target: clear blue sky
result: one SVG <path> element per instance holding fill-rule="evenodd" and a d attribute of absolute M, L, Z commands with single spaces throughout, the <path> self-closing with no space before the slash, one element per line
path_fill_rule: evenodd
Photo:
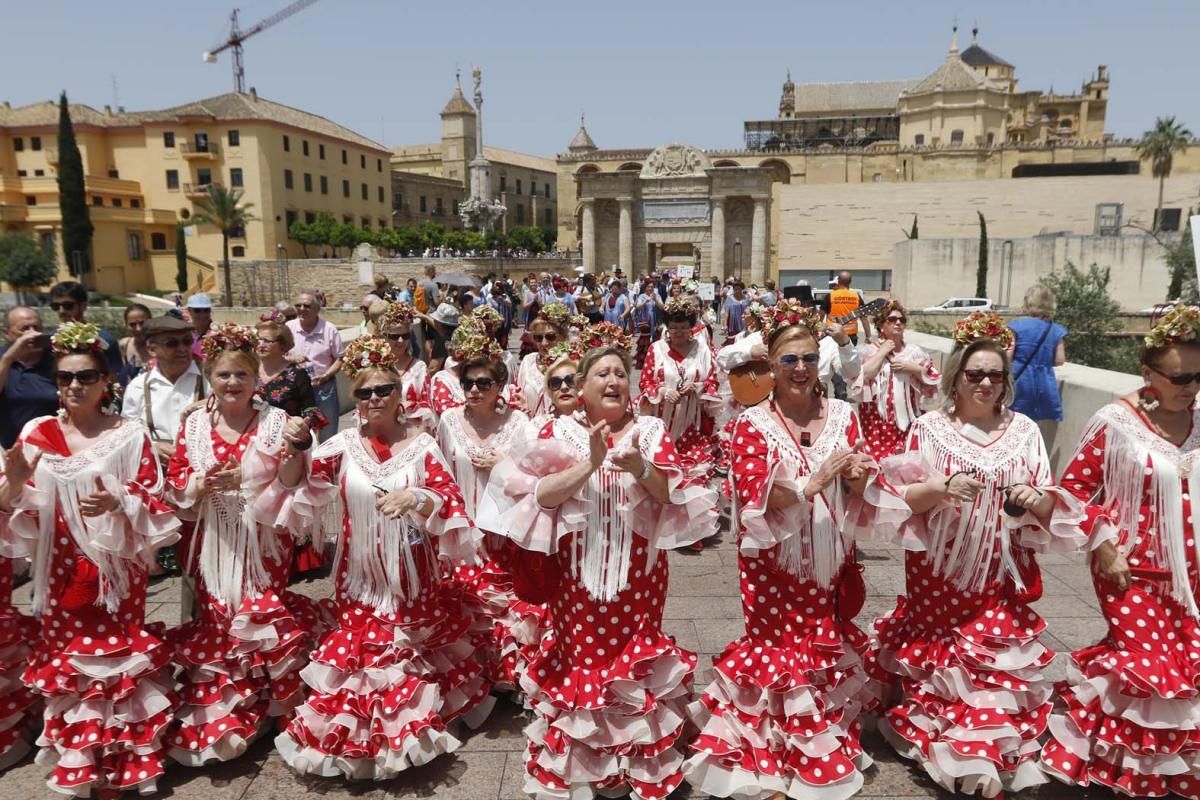
<path fill-rule="evenodd" d="M 1015 65 L 1021 88 L 1075 92 L 1100 62 L 1109 65 L 1112 83 L 1108 128 L 1119 136 L 1137 136 L 1160 115 L 1173 115 L 1200 134 L 1200 93 L 1195 84 L 1195 54 L 1200 48 L 1200 1 L 1013 0 L 1003 3 L 906 2 L 678 2 L 674 0 L 563 2 L 323 0 L 246 43 L 246 81 L 265 97 L 320 114 L 390 146 L 437 140 L 440 110 L 452 90 L 455 66 L 461 64 L 466 81 L 473 63 L 484 69 L 485 140 L 492 145 L 548 156 L 565 149 L 585 109 L 590 132 L 600 147 L 647 147 L 678 140 L 709 148 L 740 146 L 742 120 L 774 117 L 786 68 L 797 82 L 918 78 L 936 69 L 948 47 L 952 22 L 957 16 L 963 48 L 977 20 L 982 45 Z M 131 110 L 161 108 L 229 91 L 233 82 L 228 52 L 217 65 L 201 63 L 201 53 L 223 40 L 233 2 L 241 3 L 243 28 L 287 5 L 288 0 L 167 1 L 0 0 L 4 44 L 0 49 L 0 98 L 16 105 L 53 98 L 64 87 L 72 100 L 100 108 L 113 102 L 112 75 L 117 79 L 120 104 Z"/>

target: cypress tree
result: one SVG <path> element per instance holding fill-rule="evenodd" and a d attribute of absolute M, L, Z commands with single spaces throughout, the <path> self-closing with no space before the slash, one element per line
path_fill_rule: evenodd
<path fill-rule="evenodd" d="M 178 225 L 176 232 L 176 242 L 175 251 L 177 271 L 176 276 L 177 289 L 181 294 L 187 292 L 188 286 L 187 259 L 187 251 L 185 231 L 184 226 Z"/>
<path fill-rule="evenodd" d="M 94 229 L 86 196 L 84 169 L 69 113 L 67 97 L 65 91 L 60 95 L 58 141 L 59 164 L 57 177 L 62 228 L 62 241 L 64 257 L 70 271 L 86 284 L 86 275 L 90 270 L 90 250 Z M 76 270 L 75 252 L 80 252 L 78 274 Z"/>
<path fill-rule="evenodd" d="M 987 228 L 985 218 L 981 211 L 977 211 L 980 228 L 980 238 L 978 260 L 976 291 L 976 297 L 987 297 L 988 249 Z"/>
<path fill-rule="evenodd" d="M 919 237 L 918 221 L 916 213 L 914 214 L 914 217 L 910 233 L 909 232 L 908 238 L 911 240 L 917 240 Z"/>

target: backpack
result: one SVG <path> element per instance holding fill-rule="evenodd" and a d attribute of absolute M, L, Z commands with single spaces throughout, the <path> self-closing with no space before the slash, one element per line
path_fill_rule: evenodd
<path fill-rule="evenodd" d="M 428 313 L 429 307 L 426 300 L 424 287 L 418 284 L 418 285 L 413 295 L 413 305 L 415 309 L 421 313 Z"/>

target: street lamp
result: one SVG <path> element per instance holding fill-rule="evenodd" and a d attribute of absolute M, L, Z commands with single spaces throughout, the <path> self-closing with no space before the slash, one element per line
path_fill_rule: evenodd
<path fill-rule="evenodd" d="M 739 238 L 735 238 L 734 249 L 734 261 L 736 265 L 737 273 L 737 278 L 741 281 L 743 272 L 742 255 L 742 244 Z"/>
<path fill-rule="evenodd" d="M 289 258 L 287 250 L 285 246 L 281 243 L 276 245 L 277 253 L 277 258 L 285 264 L 286 264 Z"/>

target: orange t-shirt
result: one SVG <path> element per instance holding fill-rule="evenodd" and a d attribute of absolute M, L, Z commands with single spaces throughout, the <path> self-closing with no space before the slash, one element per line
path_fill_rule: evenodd
<path fill-rule="evenodd" d="M 831 317 L 841 317 L 858 309 L 862 303 L 856 290 L 845 288 L 836 288 L 830 294 L 830 309 L 829 313 Z M 855 335 L 858 331 L 858 324 L 856 320 L 844 324 L 844 330 L 849 335 Z"/>

